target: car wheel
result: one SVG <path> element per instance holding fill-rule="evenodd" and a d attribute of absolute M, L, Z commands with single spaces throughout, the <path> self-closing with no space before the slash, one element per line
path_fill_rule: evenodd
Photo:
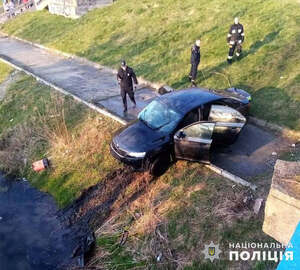
<path fill-rule="evenodd" d="M 150 167 L 149 170 L 151 175 L 156 176 L 161 176 L 168 168 L 170 164 L 170 155 L 165 154 L 157 157 L 154 161 L 150 163 Z"/>

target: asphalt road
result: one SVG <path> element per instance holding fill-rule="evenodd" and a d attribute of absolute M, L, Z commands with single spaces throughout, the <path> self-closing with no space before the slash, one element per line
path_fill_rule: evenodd
<path fill-rule="evenodd" d="M 286 139 L 280 136 L 276 136 L 269 131 L 263 129 L 251 124 L 247 124 L 242 131 L 237 141 L 232 145 L 225 147 L 220 147 L 213 149 L 211 159 L 212 163 L 219 167 L 228 171 L 240 177 L 248 179 L 269 173 L 273 171 L 274 166 L 279 154 L 283 151 L 287 151 L 289 148 L 291 143 Z"/>

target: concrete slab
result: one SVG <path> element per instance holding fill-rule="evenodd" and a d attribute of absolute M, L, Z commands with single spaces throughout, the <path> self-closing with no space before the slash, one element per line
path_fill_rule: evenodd
<path fill-rule="evenodd" d="M 123 110 L 122 99 L 120 95 L 96 102 L 95 104 L 102 106 L 111 112 L 117 115 L 125 120 L 129 122 L 135 120 L 137 117 L 140 111 L 146 106 L 155 98 L 159 95 L 159 94 L 152 89 L 150 88 L 145 87 L 135 92 L 135 98 L 137 106 L 134 109 L 133 106 L 128 96 L 127 99 L 128 109 L 127 113 L 124 113 Z"/>
<path fill-rule="evenodd" d="M 116 75 L 109 70 L 104 68 L 100 70 L 92 66 L 85 64 L 73 59 L 69 59 L 49 52 L 17 40 L 5 37 L 0 37 L 0 56 L 6 60 L 33 73 L 46 80 L 85 100 L 89 102 L 95 99 L 104 99 L 115 96 L 119 94 L 119 87 L 116 79 Z"/>
<path fill-rule="evenodd" d="M 263 231 L 281 243 L 287 245 L 291 238 L 300 220 L 300 188 L 299 184 L 300 174 L 300 162 L 293 162 L 278 160 L 276 163 L 272 180 L 271 188 L 266 202 L 264 222 L 263 227 Z"/>

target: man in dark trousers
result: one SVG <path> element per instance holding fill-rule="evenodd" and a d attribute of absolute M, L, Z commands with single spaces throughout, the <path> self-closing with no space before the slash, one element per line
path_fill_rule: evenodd
<path fill-rule="evenodd" d="M 193 86 L 196 86 L 196 82 L 195 81 L 197 76 L 198 66 L 200 62 L 200 40 L 196 40 L 195 44 L 192 46 L 191 51 L 191 70 L 189 76 L 189 77 L 191 81 Z"/>
<path fill-rule="evenodd" d="M 236 17 L 234 20 L 234 24 L 230 26 L 229 32 L 227 36 L 227 42 L 229 46 L 229 51 L 227 59 L 228 63 L 231 64 L 232 62 L 233 57 L 235 49 L 236 49 L 236 55 L 238 58 L 241 54 L 242 50 L 242 44 L 244 41 L 244 30 L 243 25 L 239 23 L 239 19 Z"/>
<path fill-rule="evenodd" d="M 121 95 L 123 103 L 124 109 L 124 113 L 127 112 L 127 94 L 128 94 L 130 99 L 133 103 L 135 108 L 136 105 L 133 88 L 133 82 L 138 85 L 138 82 L 135 74 L 132 68 L 128 67 L 125 61 L 123 59 L 121 62 L 121 66 L 118 71 L 117 78 L 118 81 L 120 85 L 121 91 Z"/>

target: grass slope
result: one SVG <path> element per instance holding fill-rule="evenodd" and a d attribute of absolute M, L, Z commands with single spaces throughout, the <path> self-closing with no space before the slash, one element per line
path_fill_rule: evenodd
<path fill-rule="evenodd" d="M 75 101 L 70 97 L 58 94 L 45 85 L 38 83 L 35 79 L 20 73 L 9 87 L 4 98 L 0 103 L 0 170 L 20 175 L 29 179 L 37 188 L 50 193 L 61 207 L 68 205 L 81 194 L 83 190 L 100 181 L 110 172 L 121 166 L 109 155 L 109 143 L 111 139 L 111 135 L 120 125 L 108 118 L 102 117 L 82 104 Z M 30 167 L 33 161 L 39 160 L 45 156 L 51 159 L 53 169 L 42 173 L 34 173 Z"/>
<path fill-rule="evenodd" d="M 163 1 L 153 0 L 133 1 L 119 0 L 112 6 L 90 12 L 79 20 L 73 20 L 58 16 L 50 15 L 45 11 L 25 14 L 5 24 L 1 29 L 5 32 L 67 52 L 76 54 L 105 65 L 117 67 L 120 59 L 125 58 L 136 70 L 138 74 L 152 81 L 161 81 L 180 89 L 188 85 L 187 75 L 189 67 L 190 47 L 196 38 L 202 38 L 202 61 L 199 67 L 203 73 L 199 73 L 198 84 L 205 87 L 216 88 L 223 88 L 231 85 L 244 88 L 253 94 L 252 113 L 257 116 L 300 131 L 300 94 L 299 90 L 300 80 L 300 15 L 298 2 L 293 0 L 253 0 L 237 1 L 215 0 L 210 1 L 202 0 L 167 0 Z M 231 66 L 226 65 L 226 60 L 228 49 L 225 41 L 228 29 L 235 16 L 239 16 L 245 28 L 246 38 L 244 45 L 244 53 L 242 59 Z"/>
<path fill-rule="evenodd" d="M 0 62 L 0 83 L 2 83 L 9 75 L 12 71 L 13 69 L 9 66 Z"/>
<path fill-rule="evenodd" d="M 180 161 L 174 165 L 161 177 L 144 184 L 145 177 L 141 176 L 127 186 L 111 204 L 111 209 L 117 209 L 107 221 L 98 229 L 97 252 L 89 264 L 107 269 L 183 269 L 187 270 L 214 269 L 275 269 L 276 263 L 262 261 L 232 262 L 228 261 L 228 244 L 232 242 L 275 242 L 261 231 L 263 215 L 256 216 L 248 205 L 242 202 L 248 192 L 245 188 L 237 186 L 206 169 L 200 164 Z M 108 150 L 112 132 L 119 128 L 119 124 L 100 116 L 72 99 L 60 95 L 21 72 L 10 86 L 3 101 L 0 102 L 0 169 L 9 169 L 7 161 L 11 159 L 16 172 L 22 173 L 37 187 L 52 194 L 61 207 L 66 206 L 79 196 L 84 189 L 100 181 L 110 172 L 122 166 L 110 156 Z M 210 241 L 220 244 L 222 251 L 221 259 L 213 263 L 205 259 L 201 252 Z M 50 157 L 54 168 L 41 174 L 33 173 L 29 166 L 32 162 L 45 156 Z M 266 196 L 270 181 L 269 175 L 267 180 L 256 179 L 262 197 Z M 123 246 L 120 243 L 124 229 L 130 233 Z M 289 153 L 286 158 L 299 158 L 299 154 Z M 156 258 L 161 253 L 163 254 L 160 263 Z M 4 71 L 9 68 L 0 65 Z M 26 158 L 27 164 L 23 164 Z"/>
<path fill-rule="evenodd" d="M 254 269 L 259 270 L 276 268 L 276 263 L 263 261 L 229 261 L 229 243 L 246 242 L 265 242 L 269 243 L 275 241 L 262 232 L 263 215 L 257 216 L 243 201 L 247 193 L 245 188 L 238 186 L 232 186 L 232 183 L 209 171 L 199 164 L 179 161 L 161 177 L 149 183 L 146 189 L 121 211 L 116 212 L 97 230 L 98 240 L 98 250 L 90 265 L 110 270 L 139 269 L 155 270 L 176 269 L 193 270 Z M 220 259 L 213 262 L 204 259 L 202 252 L 205 244 L 209 244 L 210 240 L 219 245 L 222 252 Z M 138 181 L 126 186 L 126 198 L 132 198 L 141 185 Z M 122 240 L 124 230 L 128 231 L 129 235 L 124 245 L 118 245 Z M 161 261 L 156 260 L 161 253 Z"/>

